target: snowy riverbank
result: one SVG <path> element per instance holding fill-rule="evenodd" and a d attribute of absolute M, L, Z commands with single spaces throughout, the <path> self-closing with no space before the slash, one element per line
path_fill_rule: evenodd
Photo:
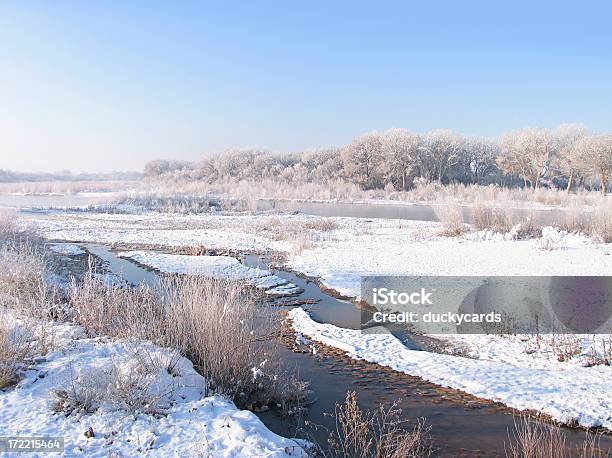
<path fill-rule="evenodd" d="M 478 360 L 462 357 L 407 349 L 397 338 L 389 334 L 367 334 L 357 330 L 344 329 L 328 324 L 316 323 L 303 309 L 295 308 L 288 313 L 296 332 L 318 342 L 345 352 L 349 357 L 375 363 L 412 376 L 416 376 L 441 386 L 457 389 L 481 398 L 495 401 L 520 410 L 532 410 L 541 412 L 562 423 L 570 424 L 575 422 L 584 427 L 602 427 L 612 430 L 612 387 L 609 382 L 612 377 L 612 366 L 585 367 L 571 366 L 565 368 L 543 369 L 525 367 L 489 360 Z"/>
<path fill-rule="evenodd" d="M 65 438 L 65 456 L 83 455 L 104 457 L 115 454 L 122 456 L 160 456 L 289 457 L 306 455 L 299 443 L 274 434 L 251 412 L 238 410 L 232 402 L 220 396 L 203 396 L 204 380 L 194 369 L 190 361 L 170 350 L 158 347 L 145 341 L 87 338 L 81 327 L 65 324 L 49 323 L 33 325 L 13 318 L 9 311 L 3 310 L 3 316 L 10 319 L 12 330 L 35 345 L 42 337 L 41 332 L 52 333 L 53 339 L 48 353 L 37 356 L 16 387 L 0 390 L 0 428 L 4 436 L 41 436 Z M 129 411 L 129 400 L 149 399 L 149 412 Z"/>

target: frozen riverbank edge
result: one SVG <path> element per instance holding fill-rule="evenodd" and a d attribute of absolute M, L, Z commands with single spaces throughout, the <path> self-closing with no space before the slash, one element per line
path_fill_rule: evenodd
<path fill-rule="evenodd" d="M 304 442 L 281 437 L 270 431 L 253 412 L 240 410 L 230 401 L 220 396 L 203 396 L 205 381 L 194 369 L 192 363 L 169 349 L 159 347 L 147 341 L 87 337 L 80 326 L 61 323 L 35 323 L 16 318 L 9 310 L 2 310 L 3 316 L 17 334 L 33 343 L 41 337 L 40 333 L 53 330 L 53 348 L 48 354 L 36 357 L 33 365 L 27 369 L 17 386 L 0 391 L 0 429 L 4 436 L 30 436 L 63 437 L 65 442 L 65 456 L 83 455 L 101 457 L 117 454 L 121 456 L 139 455 L 157 457 L 172 456 L 267 457 L 305 457 Z M 129 379 L 129 373 L 141 369 L 141 357 L 148 365 L 146 389 L 151 398 L 159 400 L 160 414 L 128 413 L 111 400 L 105 400 L 101 394 L 114 379 L 110 376 Z M 58 398 L 55 393 L 74 388 L 95 390 L 100 400 L 94 412 L 75 412 L 69 415 L 58 410 Z M 173 373 L 166 370 L 170 363 Z M 84 434 L 91 428 L 92 434 Z"/>
<path fill-rule="evenodd" d="M 293 308 L 288 315 L 297 334 L 306 336 L 312 340 L 345 352 L 348 357 L 381 365 L 411 376 L 415 376 L 441 386 L 459 390 L 480 398 L 502 403 L 515 409 L 541 412 L 561 423 L 569 425 L 577 424 L 586 428 L 598 427 L 612 431 L 612 388 L 608 382 L 612 377 L 612 368 L 605 366 L 587 368 L 574 366 L 563 371 L 523 368 L 504 363 L 479 360 L 422 351 L 409 350 L 396 338 L 389 334 L 367 334 L 360 331 L 341 328 L 328 324 L 316 323 L 302 308 Z"/>

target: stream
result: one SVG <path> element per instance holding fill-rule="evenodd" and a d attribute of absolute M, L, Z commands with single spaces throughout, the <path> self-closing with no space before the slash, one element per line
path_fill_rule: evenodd
<path fill-rule="evenodd" d="M 512 435 L 515 425 L 515 418 L 507 409 L 492 403 L 467 400 L 457 392 L 442 389 L 436 385 L 377 366 L 320 351 L 315 353 L 295 353 L 283 343 L 278 342 L 280 356 L 288 369 L 294 369 L 300 379 L 309 381 L 316 400 L 308 408 L 305 419 L 319 428 L 307 427 L 301 430 L 297 421 L 281 417 L 276 411 L 258 412 L 258 416 L 269 429 L 283 436 L 290 437 L 305 433 L 321 445 L 326 445 L 328 430 L 335 428 L 334 419 L 328 414 L 333 412 L 335 403 L 343 403 L 348 390 L 356 391 L 361 408 L 374 410 L 382 403 L 389 404 L 397 400 L 404 419 L 425 418 L 435 442 L 436 456 L 446 457 L 469 456 L 493 457 L 506 455 L 504 445 Z M 317 321 L 355 329 L 359 327 L 362 311 L 350 302 L 337 299 L 321 291 L 315 282 L 306 280 L 291 272 L 270 268 L 270 260 L 256 255 L 245 255 L 241 261 L 247 266 L 267 269 L 304 289 L 294 300 L 315 299 L 316 303 L 301 306 Z M 97 244 L 80 244 L 104 263 L 109 270 L 134 285 L 144 282 L 152 286 L 157 278 L 157 274 L 125 259 L 119 258 L 111 248 Z M 581 444 L 584 438 L 584 431 L 564 428 L 568 444 L 575 445 Z M 398 331 L 397 337 L 410 348 L 420 350 L 423 344 Z M 602 448 L 612 447 L 612 437 L 608 435 L 601 439 Z"/>

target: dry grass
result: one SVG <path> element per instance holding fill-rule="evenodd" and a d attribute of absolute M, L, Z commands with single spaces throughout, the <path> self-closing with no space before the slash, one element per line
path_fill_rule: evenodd
<path fill-rule="evenodd" d="M 561 229 L 570 232 L 581 233 L 592 236 L 604 243 L 612 243 L 612 201 L 602 199 L 598 204 L 589 210 L 572 205 L 565 211 L 563 220 L 560 225 Z"/>
<path fill-rule="evenodd" d="M 601 202 L 601 205 L 595 207 L 593 211 L 591 233 L 594 236 L 598 238 L 605 243 L 612 243 L 612 201 Z"/>
<path fill-rule="evenodd" d="M 172 362 L 152 354 L 144 346 L 135 346 L 127 357 L 117 361 L 110 357 L 110 364 L 102 367 L 88 368 L 77 373 L 71 365 L 71 376 L 64 387 L 51 392 L 54 399 L 54 410 L 65 415 L 80 415 L 94 412 L 103 405 L 111 406 L 115 409 L 119 409 L 132 414 L 143 413 L 153 415 L 162 415 L 167 411 L 169 398 L 176 389 L 174 382 L 167 382 L 168 378 L 164 376 Z"/>
<path fill-rule="evenodd" d="M 73 280 L 69 289 L 69 301 L 73 318 L 90 332 L 95 335 L 107 335 L 115 337 L 134 337 L 154 341 L 158 341 L 163 337 L 166 315 L 164 306 L 158 299 L 154 291 L 143 284 L 136 288 L 125 288 L 119 285 L 110 285 L 98 279 L 91 269 L 80 281 Z"/>
<path fill-rule="evenodd" d="M 433 448 L 428 428 L 422 419 L 411 427 L 409 423 L 400 418 L 401 410 L 394 404 L 388 407 L 382 405 L 375 412 L 365 412 L 357 405 L 357 397 L 355 392 L 348 392 L 344 403 L 335 407 L 336 428 L 330 434 L 328 441 L 330 456 L 341 458 L 415 458 L 427 457 L 433 455 Z"/>
<path fill-rule="evenodd" d="M 435 182 L 417 181 L 412 189 L 405 191 L 395 191 L 390 187 L 383 189 L 363 190 L 358 185 L 342 180 L 330 180 L 325 183 L 305 182 L 289 182 L 278 179 L 265 179 L 257 181 L 222 181 L 211 183 L 193 180 L 174 181 L 166 178 L 162 180 L 151 180 L 143 182 L 142 189 L 147 189 L 147 194 L 160 196 L 176 194 L 189 195 L 208 195 L 241 200 L 243 209 L 253 211 L 251 202 L 255 199 L 296 199 L 341 201 L 386 200 L 406 202 L 441 203 L 451 198 L 466 204 L 482 201 L 486 202 L 507 203 L 512 206 L 539 205 L 566 207 L 572 205 L 583 206 L 596 206 L 604 199 L 599 192 L 582 190 L 569 194 L 563 190 L 541 188 L 537 190 L 517 188 L 506 188 L 496 185 L 466 185 L 458 183 L 443 185 Z"/>
<path fill-rule="evenodd" d="M 210 196 L 196 194 L 192 195 L 184 194 L 179 192 L 170 194 L 161 194 L 149 192 L 139 192 L 135 193 L 126 194 L 116 199 L 115 203 L 122 205 L 130 205 L 144 209 L 149 210 L 166 213 L 193 214 L 206 213 L 217 207 L 217 200 Z M 230 203 L 226 203 L 230 208 L 227 209 L 232 209 Z"/>
<path fill-rule="evenodd" d="M 241 283 L 195 277 L 171 277 L 164 283 L 165 301 L 168 307 L 166 320 L 168 344 L 188 357 L 203 376 L 214 383 L 213 389 L 225 393 L 241 403 L 254 398 L 271 381 L 270 377 L 275 370 L 276 360 L 273 338 L 278 331 L 271 307 L 259 306 L 253 293 Z"/>
<path fill-rule="evenodd" d="M 30 354 L 30 349 L 29 342 L 6 324 L 0 322 L 0 389 L 5 388 L 17 382 L 19 372 L 25 365 L 25 363 Z"/>
<path fill-rule="evenodd" d="M 512 228 L 514 224 L 513 219 L 513 213 L 511 208 L 506 207 L 494 206 L 481 201 L 474 202 L 472 209 L 473 221 L 474 227 L 478 230 L 492 230 L 496 232 L 505 233 L 509 232 Z"/>
<path fill-rule="evenodd" d="M 608 457 L 611 451 L 600 450 L 598 437 L 587 432 L 583 443 L 574 449 L 566 444 L 566 436 L 561 428 L 551 425 L 546 425 L 527 417 L 523 417 L 515 422 L 515 430 L 507 445 L 506 454 L 507 458 L 598 458 Z"/>
<path fill-rule="evenodd" d="M 561 230 L 571 233 L 580 233 L 589 234 L 591 230 L 591 215 L 582 207 L 575 205 L 570 205 L 564 212 L 563 217 L 559 225 Z"/>
<path fill-rule="evenodd" d="M 47 283 L 46 278 L 49 270 L 47 258 L 44 249 L 44 242 L 31 231 L 19 228 L 15 214 L 11 212 L 2 212 L 0 216 L 0 306 L 11 307 L 35 316 L 46 316 L 50 304 L 54 302 L 56 291 Z"/>
<path fill-rule="evenodd" d="M 305 228 L 311 230 L 317 231 L 324 232 L 332 231 L 338 229 L 338 223 L 334 219 L 328 218 L 319 218 L 315 219 L 309 220 L 304 223 Z"/>
<path fill-rule="evenodd" d="M 581 345 L 581 340 L 578 336 L 570 334 L 562 334 L 558 335 L 553 335 L 551 344 L 553 353 L 559 362 L 567 361 L 581 354 L 582 350 Z"/>
<path fill-rule="evenodd" d="M 53 301 L 54 293 L 45 280 L 47 269 L 47 263 L 44 253 L 38 246 L 23 244 L 19 248 L 3 246 L 0 247 L 0 305 L 18 309 L 37 316 L 44 316 L 49 306 Z"/>
<path fill-rule="evenodd" d="M 5 240 L 10 238 L 14 238 L 19 231 L 17 221 L 17 215 L 15 211 L 11 210 L 0 210 L 0 237 Z"/>
<path fill-rule="evenodd" d="M 258 233 L 265 234 L 273 240 L 280 240 L 290 242 L 293 247 L 293 252 L 298 255 L 305 250 L 312 248 L 317 240 L 330 239 L 330 233 L 339 227 L 337 221 L 332 218 L 294 219 L 290 218 L 282 219 L 277 216 L 265 217 L 257 224 L 256 229 Z"/>
<path fill-rule="evenodd" d="M 463 234 L 466 230 L 461 209 L 457 203 L 449 200 L 448 202 L 435 208 L 436 217 L 442 225 L 442 230 L 441 235 L 449 237 L 457 236 Z"/>
<path fill-rule="evenodd" d="M 193 362 L 195 368 L 208 380 L 210 392 L 220 392 L 229 396 L 239 405 L 259 407 L 271 402 L 285 404 L 288 400 L 278 398 L 280 384 L 292 386 L 293 396 L 301 397 L 303 389 L 299 383 L 294 383 L 289 375 L 284 373 L 278 365 L 277 347 L 274 340 L 279 331 L 278 322 L 271 307 L 260 304 L 254 291 L 241 282 L 179 276 L 165 277 L 155 289 L 144 286 L 132 289 L 106 285 L 90 273 L 80 283 L 74 282 L 70 289 L 70 300 L 75 319 L 94 334 L 145 339 L 163 346 L 174 348 Z"/>

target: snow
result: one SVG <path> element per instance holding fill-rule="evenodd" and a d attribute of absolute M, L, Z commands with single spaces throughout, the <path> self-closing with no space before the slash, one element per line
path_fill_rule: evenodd
<path fill-rule="evenodd" d="M 4 436 L 53 436 L 65 438 L 65 455 L 107 456 L 115 454 L 121 456 L 161 456 L 282 457 L 306 455 L 298 442 L 278 436 L 267 429 L 252 412 L 238 410 L 233 403 L 218 395 L 206 397 L 202 395 L 204 380 L 194 369 L 190 361 L 178 356 L 174 352 L 143 341 L 86 338 L 80 327 L 64 324 L 53 324 L 55 344 L 51 352 L 38 358 L 36 364 L 26 372 L 17 386 L 0 392 L 0 430 Z M 130 376 L 143 370 L 144 365 L 148 365 L 136 392 L 143 392 L 154 401 L 156 409 L 164 414 L 128 413 L 115 394 L 120 391 L 116 380 L 131 380 Z M 93 395 L 94 413 L 67 413 L 55 411 L 57 397 L 53 393 L 59 390 L 70 390 L 74 384 L 80 390 L 89 388 Z M 91 427 L 95 437 L 87 438 L 83 433 Z"/>
<path fill-rule="evenodd" d="M 543 252 L 541 240 L 509 240 L 501 235 L 497 237 L 478 237 L 484 234 L 470 234 L 461 238 L 436 237 L 435 223 L 412 224 L 408 223 L 398 229 L 372 224 L 369 232 L 364 233 L 344 231 L 342 236 L 328 241 L 320 241 L 312 250 L 306 250 L 289 260 L 288 267 L 307 275 L 319 278 L 323 285 L 349 297 L 360 297 L 360 280 L 362 275 L 457 275 L 461 276 L 528 275 L 540 276 L 549 275 L 591 275 L 598 276 L 612 271 L 611 245 L 607 244 L 598 245 L 583 236 L 564 233 L 551 228 L 544 228 L 545 240 L 551 240 L 552 248 Z"/>
<path fill-rule="evenodd" d="M 243 280 L 256 287 L 265 290 L 272 295 L 285 295 L 297 293 L 298 287 L 277 276 L 266 270 L 244 266 L 237 259 L 227 256 L 198 256 L 167 254 L 148 251 L 129 251 L 118 253 L 118 256 L 131 259 L 139 263 L 153 268 L 162 272 L 191 275 L 197 275 L 216 278 L 235 280 Z"/>
<path fill-rule="evenodd" d="M 563 369 L 522 367 L 504 362 L 470 359 L 457 356 L 410 350 L 391 334 L 367 333 L 314 322 L 303 309 L 295 308 L 288 312 L 296 332 L 318 342 L 344 351 L 349 357 L 375 363 L 409 375 L 418 377 L 441 386 L 457 389 L 481 398 L 499 402 L 520 410 L 530 409 L 542 412 L 563 423 L 576 422 L 583 427 L 602 427 L 612 430 L 612 386 L 609 382 L 612 378 L 612 366 L 583 367 L 571 366 Z"/>
<path fill-rule="evenodd" d="M 571 234 L 551 228 L 543 228 L 543 239 L 513 240 L 513 236 L 482 231 L 455 238 L 441 237 L 439 223 L 415 221 L 349 218 L 332 218 L 338 227 L 322 237 L 315 233 L 306 249 L 296 250 L 291 240 L 280 240 L 265 229 L 267 216 L 205 214 L 201 215 L 167 215 L 155 213 L 138 215 L 50 213 L 33 218 L 42 233 L 50 239 L 118 244 L 148 244 L 164 247 L 203 245 L 208 248 L 254 251 L 278 251 L 287 254 L 287 266 L 298 273 L 317 278 L 326 287 L 348 297 L 360 297 L 361 275 L 460 275 L 464 276 L 521 275 L 612 275 L 612 244 L 602 244 L 582 235 Z M 291 311 L 297 331 L 317 341 L 341 349 L 351 355 L 481 397 L 499 401 L 516 408 L 540 410 L 565 423 L 574 419 L 584 426 L 600 425 L 612 430 L 612 368 L 608 366 L 583 367 L 585 353 L 594 343 L 594 336 L 578 336 L 583 355 L 560 363 L 546 345 L 542 351 L 532 352 L 532 342 L 519 337 L 469 336 L 444 337 L 448 343 L 464 350 L 473 360 L 456 356 L 410 351 L 391 335 L 373 335 L 313 322 L 301 309 Z M 138 261 L 159 269 L 218 269 L 191 256 L 185 265 L 182 258 L 161 258 L 151 255 Z M 299 225 L 312 218 L 304 215 L 283 215 L 278 217 L 285 224 Z M 236 260 L 227 260 L 224 268 L 239 269 Z M 201 261 L 203 266 L 191 265 Z"/>
<path fill-rule="evenodd" d="M 564 370 L 570 366 L 587 366 L 592 356 L 604 359 L 604 350 L 612 349 L 612 338 L 609 334 L 587 335 L 552 334 L 530 335 L 480 335 L 466 334 L 441 335 L 432 336 L 444 340 L 452 350 L 463 353 L 474 359 L 502 362 L 519 367 L 550 370 Z M 564 348 L 575 350 L 577 354 L 560 362 L 559 355 Z"/>
<path fill-rule="evenodd" d="M 61 244 L 52 244 L 50 247 L 51 250 L 56 253 L 68 256 L 75 256 L 85 254 L 85 251 L 75 244 L 59 243 Z"/>
<path fill-rule="evenodd" d="M 540 240 L 511 240 L 500 234 L 477 232 L 458 238 L 439 237 L 440 225 L 434 222 L 349 218 L 333 218 L 339 227 L 324 237 L 313 237 L 311 247 L 297 253 L 291 240 L 279 240 L 262 230 L 267 216 L 205 214 L 199 215 L 175 215 L 152 213 L 137 215 L 51 212 L 33 220 L 48 239 L 115 244 L 145 244 L 167 247 L 202 245 L 214 249 L 231 249 L 245 251 L 277 251 L 289 254 L 288 267 L 303 274 L 319 278 L 323 285 L 349 297 L 358 297 L 360 293 L 360 276 L 367 274 L 406 275 L 598 275 L 612 271 L 612 244 L 595 244 L 591 239 L 581 235 L 569 234 L 550 228 L 544 228 L 545 247 Z M 298 224 L 306 222 L 313 217 L 302 215 L 284 215 L 281 220 L 287 224 Z"/>
<path fill-rule="evenodd" d="M 105 214 L 81 212 L 47 211 L 30 219 L 48 239 L 78 242 L 94 242 L 106 244 L 143 244 L 167 247 L 192 246 L 203 245 L 211 249 L 233 249 L 243 251 L 265 251 L 269 250 L 289 252 L 292 248 L 292 243 L 282 240 L 272 240 L 260 233 L 261 217 L 236 215 L 232 216 L 202 214 L 198 215 L 172 215 L 155 213 L 131 214 Z"/>

